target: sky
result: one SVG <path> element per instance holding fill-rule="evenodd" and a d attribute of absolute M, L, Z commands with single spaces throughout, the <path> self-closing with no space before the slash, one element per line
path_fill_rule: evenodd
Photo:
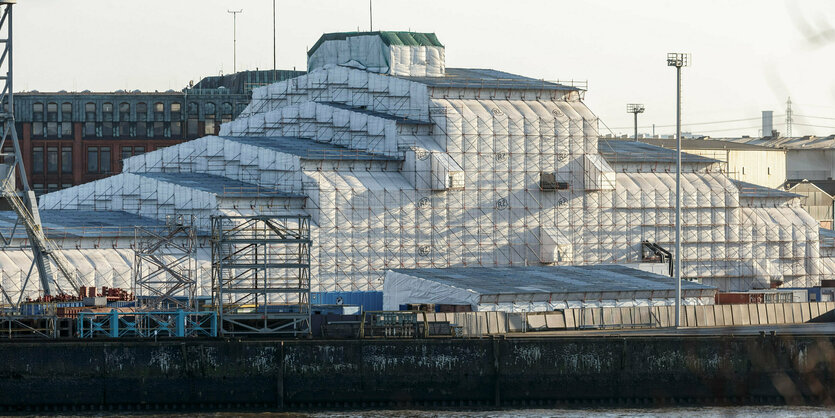
<path fill-rule="evenodd" d="M 639 116 L 640 132 L 662 134 L 675 133 L 675 69 L 666 66 L 666 52 L 692 53 L 692 65 L 682 70 L 682 118 L 685 132 L 722 137 L 760 134 L 761 110 L 774 110 L 775 129 L 785 133 L 786 99 L 791 96 L 794 118 L 793 135 L 828 135 L 835 132 L 835 50 L 835 1 L 739 0 L 531 1 L 527 0 L 377 0 L 373 2 L 373 30 L 408 30 L 435 33 L 445 46 L 447 67 L 491 68 L 540 79 L 589 81 L 585 102 L 601 119 L 600 134 L 631 134 L 633 119 L 626 111 L 626 103 L 643 103 L 647 111 Z M 53 91 L 178 90 L 203 76 L 233 72 L 233 17 L 227 10 L 244 10 L 237 17 L 237 69 L 273 68 L 272 0 L 19 0 L 14 13 L 15 90 Z M 369 29 L 369 0 L 277 0 L 277 66 L 281 69 L 306 69 L 306 51 L 323 33 Z"/>

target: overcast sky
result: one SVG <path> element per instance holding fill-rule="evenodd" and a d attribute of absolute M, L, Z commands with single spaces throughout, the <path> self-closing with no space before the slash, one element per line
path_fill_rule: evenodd
<path fill-rule="evenodd" d="M 702 132 L 712 136 L 759 135 L 761 109 L 775 111 L 775 128 L 785 133 L 785 101 L 791 95 L 795 116 L 794 135 L 835 133 L 835 28 L 835 2 L 831 0 L 793 2 L 757 0 L 744 1 L 668 0 L 608 1 L 374 0 L 374 30 L 409 30 L 436 33 L 446 48 L 446 66 L 497 69 L 536 78 L 588 80 L 587 104 L 614 133 L 631 133 L 632 116 L 624 112 L 627 103 L 645 103 L 647 111 L 640 118 L 639 125 L 657 124 L 656 133 L 668 134 L 674 131 L 675 115 L 675 72 L 664 63 L 667 51 L 692 52 L 693 66 L 684 69 L 684 123 L 714 122 L 752 118 L 738 122 L 685 126 L 685 131 Z M 232 72 L 232 16 L 227 9 L 244 9 L 238 16 L 238 69 L 272 68 L 272 0 L 20 0 L 15 9 L 15 90 L 179 90 L 202 76 Z M 369 29 L 369 0 L 296 1 L 278 0 L 278 68 L 306 68 L 306 50 L 325 32 Z M 601 134 L 610 132 L 601 123 Z"/>

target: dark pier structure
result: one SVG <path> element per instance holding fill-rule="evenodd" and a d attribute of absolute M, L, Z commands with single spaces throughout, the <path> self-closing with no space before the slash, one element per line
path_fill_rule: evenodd
<path fill-rule="evenodd" d="M 821 335 L 774 335 L 767 332 L 760 335 L 678 335 L 674 336 L 612 335 L 524 338 L 373 340 L 184 340 L 148 341 L 8 342 L 0 345 L 0 404 L 5 411 L 26 410 L 218 409 L 247 407 L 269 409 L 475 406 L 590 405 L 751 404 L 830 404 L 835 396 L 835 338 Z"/>

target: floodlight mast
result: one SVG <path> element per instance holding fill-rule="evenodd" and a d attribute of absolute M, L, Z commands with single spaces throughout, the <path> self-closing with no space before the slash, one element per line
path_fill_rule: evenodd
<path fill-rule="evenodd" d="M 243 9 L 237 10 L 227 10 L 227 13 L 233 14 L 233 74 L 236 73 L 236 22 L 237 14 L 242 13 Z"/>
<path fill-rule="evenodd" d="M 637 114 L 645 112 L 645 106 L 642 104 L 627 104 L 627 113 L 634 113 L 634 140 L 637 141 L 638 139 L 638 129 Z"/>
<path fill-rule="evenodd" d="M 681 306 L 681 199 L 680 195 L 681 187 L 681 68 L 688 65 L 689 57 L 689 53 L 667 53 L 667 65 L 676 68 L 677 81 L 676 88 L 676 139 L 677 143 L 676 152 L 676 187 L 675 246 L 675 256 L 674 267 L 676 286 L 675 309 L 675 327 L 678 328 L 681 324 L 680 316 Z"/>

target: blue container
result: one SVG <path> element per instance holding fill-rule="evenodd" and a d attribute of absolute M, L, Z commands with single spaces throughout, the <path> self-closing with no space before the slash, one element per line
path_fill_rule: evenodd
<path fill-rule="evenodd" d="M 363 311 L 378 311 L 382 310 L 383 304 L 383 293 L 376 291 L 369 292 L 357 291 L 351 292 L 311 292 L 311 304 L 316 305 L 352 305 L 361 306 Z"/>

